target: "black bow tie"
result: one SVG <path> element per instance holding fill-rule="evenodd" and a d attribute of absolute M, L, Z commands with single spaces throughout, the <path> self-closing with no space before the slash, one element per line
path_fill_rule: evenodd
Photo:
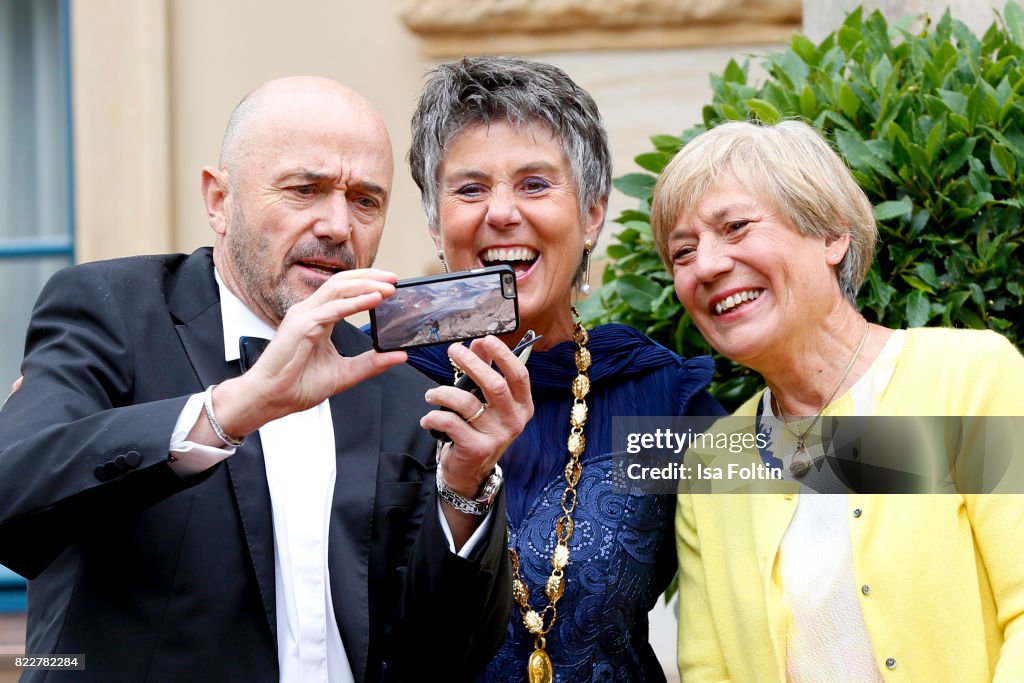
<path fill-rule="evenodd" d="M 243 373 L 245 372 L 255 364 L 269 343 L 269 340 L 263 338 L 243 336 L 239 340 L 239 350 L 240 354 L 239 361 L 240 366 Z"/>

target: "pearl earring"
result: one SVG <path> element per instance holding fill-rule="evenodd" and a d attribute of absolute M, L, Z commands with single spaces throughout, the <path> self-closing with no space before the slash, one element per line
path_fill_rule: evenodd
<path fill-rule="evenodd" d="M 587 239 L 584 244 L 584 254 L 583 277 L 583 281 L 580 287 L 580 290 L 583 295 L 589 295 L 592 290 L 590 283 L 590 278 L 591 258 L 594 245 L 593 241 Z"/>

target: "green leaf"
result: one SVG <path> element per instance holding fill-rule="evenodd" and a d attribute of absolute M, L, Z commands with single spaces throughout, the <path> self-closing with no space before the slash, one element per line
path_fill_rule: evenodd
<path fill-rule="evenodd" d="M 916 213 L 911 221 L 909 231 L 911 236 L 918 236 L 929 223 L 931 216 L 928 210 L 921 210 Z"/>
<path fill-rule="evenodd" d="M 978 138 L 965 138 L 960 132 L 950 136 L 947 143 L 949 151 L 947 158 L 942 163 L 940 169 L 940 178 L 949 178 L 961 168 L 973 152 Z"/>
<path fill-rule="evenodd" d="M 1015 176 L 1016 168 L 1016 162 L 1014 156 L 1006 146 L 1001 144 L 996 144 L 992 146 L 990 159 L 993 169 L 998 176 L 1013 180 Z"/>
<path fill-rule="evenodd" d="M 782 53 L 778 61 L 779 66 L 789 82 L 787 89 L 788 93 L 798 89 L 806 82 L 810 72 L 810 69 L 805 61 L 797 54 L 791 50 L 787 50 Z"/>
<path fill-rule="evenodd" d="M 655 177 L 647 174 L 635 173 L 631 173 L 617 178 L 613 180 L 613 186 L 625 195 L 636 198 L 648 200 L 652 195 L 656 181 Z"/>
<path fill-rule="evenodd" d="M 963 307 L 956 313 L 956 319 L 960 322 L 964 324 L 969 328 L 974 329 L 985 329 L 986 327 L 984 321 L 980 318 L 969 308 Z"/>
<path fill-rule="evenodd" d="M 628 225 L 631 227 L 639 227 L 630 224 L 633 222 L 649 226 L 649 222 L 650 218 L 648 213 L 634 209 L 628 209 L 623 211 L 616 220 L 616 222 L 624 225 Z"/>
<path fill-rule="evenodd" d="M 983 262 L 990 260 L 994 252 L 995 245 L 991 239 L 987 227 L 982 227 L 978 232 L 976 240 L 976 251 Z"/>
<path fill-rule="evenodd" d="M 745 115 L 736 108 L 728 103 L 724 103 L 722 106 L 722 111 L 727 120 L 744 120 L 746 119 Z"/>
<path fill-rule="evenodd" d="M 945 103 L 951 112 L 960 116 L 966 118 L 967 114 L 967 97 L 961 93 L 943 89 L 939 89 L 938 93 L 943 103 Z"/>
<path fill-rule="evenodd" d="M 638 155 L 634 159 L 638 166 L 653 173 L 660 174 L 671 160 L 673 155 L 667 152 L 652 152 Z"/>
<path fill-rule="evenodd" d="M 843 131 L 837 131 L 835 139 L 840 151 L 855 170 L 859 170 L 870 176 L 878 174 L 894 183 L 899 184 L 900 180 L 891 170 L 883 154 L 878 152 L 868 143 L 855 134 L 847 133 Z"/>
<path fill-rule="evenodd" d="M 809 85 L 805 85 L 800 95 L 800 111 L 803 116 L 810 120 L 814 119 L 818 113 L 817 99 L 813 91 Z"/>
<path fill-rule="evenodd" d="M 921 280 L 913 276 L 904 274 L 900 276 L 906 283 L 916 290 L 930 294 L 935 294 L 934 289 Z"/>
<path fill-rule="evenodd" d="M 763 88 L 760 94 L 760 99 L 764 99 L 781 112 L 794 112 L 798 111 L 799 105 L 799 99 L 795 94 L 793 89 L 782 87 L 776 83 L 766 83 Z"/>
<path fill-rule="evenodd" d="M 683 145 L 683 141 L 680 137 L 669 135 L 654 135 L 649 138 L 658 151 L 674 154 Z"/>
<path fill-rule="evenodd" d="M 983 163 L 975 157 L 971 156 L 968 161 L 970 169 L 968 175 L 970 181 L 976 191 L 981 192 L 991 193 L 992 185 Z"/>
<path fill-rule="evenodd" d="M 922 291 L 914 291 L 908 296 L 906 304 L 906 318 L 908 327 L 920 327 L 925 325 L 930 318 L 930 311 L 931 309 L 929 301 Z"/>
<path fill-rule="evenodd" d="M 931 129 L 927 137 L 925 148 L 929 164 L 933 163 L 936 159 L 940 149 L 946 143 L 946 136 L 947 120 L 946 116 L 942 116 Z"/>
<path fill-rule="evenodd" d="M 1004 19 L 1014 42 L 1018 45 L 1024 45 L 1024 9 L 1012 0 L 1008 0 L 1005 6 L 1004 13 Z"/>
<path fill-rule="evenodd" d="M 853 52 L 861 42 L 862 37 L 860 32 L 844 24 L 837 33 L 837 37 L 840 48 L 849 55 Z"/>
<path fill-rule="evenodd" d="M 871 81 L 877 91 L 883 91 L 893 71 L 892 65 L 887 56 L 883 55 L 881 59 L 874 64 L 871 70 Z"/>
<path fill-rule="evenodd" d="M 888 307 L 891 300 L 892 295 L 896 291 L 889 284 L 882 281 L 878 273 L 877 268 L 872 268 L 868 274 L 867 280 L 872 294 L 872 298 L 879 303 L 882 308 Z"/>
<path fill-rule="evenodd" d="M 903 200 L 895 201 L 885 201 L 876 206 L 874 210 L 876 221 L 884 221 L 899 217 L 900 218 L 909 218 L 912 213 L 913 207 L 909 200 L 905 198 Z"/>
<path fill-rule="evenodd" d="M 845 116 L 851 119 L 855 117 L 860 107 L 860 101 L 852 89 L 848 84 L 844 83 L 840 88 L 839 101 L 840 109 Z"/>
<path fill-rule="evenodd" d="M 820 53 L 814 43 L 805 36 L 799 33 L 795 33 L 790 42 L 790 48 L 806 63 L 813 66 L 818 64 L 820 57 Z"/>
<path fill-rule="evenodd" d="M 931 263 L 926 262 L 917 264 L 915 271 L 920 279 L 926 283 L 931 287 L 936 289 L 940 287 L 940 283 L 933 264 Z"/>
<path fill-rule="evenodd" d="M 746 67 L 740 67 L 734 59 L 730 59 L 723 74 L 723 78 L 725 82 L 729 82 L 742 84 L 746 83 Z"/>
<path fill-rule="evenodd" d="M 975 86 L 971 91 L 967 99 L 966 112 L 966 116 L 969 126 L 969 130 L 973 132 L 974 128 L 978 122 L 980 114 L 984 108 L 986 98 L 986 94 L 984 88 L 980 86 Z"/>
<path fill-rule="evenodd" d="M 751 98 L 744 102 L 758 118 L 758 119 L 767 124 L 772 125 L 781 121 L 783 117 L 780 111 L 772 104 L 766 100 L 757 98 Z"/>
<path fill-rule="evenodd" d="M 673 318 L 677 316 L 681 307 L 674 290 L 674 286 L 667 286 L 662 289 L 660 294 L 652 301 L 651 306 L 652 315 L 657 319 L 664 319 Z"/>
<path fill-rule="evenodd" d="M 621 244 L 610 244 L 607 248 L 606 253 L 607 257 L 614 260 L 622 259 L 630 254 L 631 250 L 627 247 Z"/>
<path fill-rule="evenodd" d="M 619 222 L 627 229 L 620 233 L 620 239 L 623 239 L 622 235 L 628 235 L 630 231 L 645 235 L 649 238 L 651 234 L 649 219 L 648 215 L 643 213 L 626 211 L 620 218 Z M 628 214 L 629 220 L 623 220 Z"/>
<path fill-rule="evenodd" d="M 650 312 L 652 304 L 662 292 L 662 287 L 649 279 L 639 275 L 624 274 L 615 281 L 615 289 L 619 296 L 633 309 L 644 312 Z"/>
<path fill-rule="evenodd" d="M 616 237 L 620 242 L 627 243 L 631 243 L 636 242 L 642 233 L 638 230 L 632 227 L 628 227 L 617 233 Z"/>
<path fill-rule="evenodd" d="M 967 291 L 959 291 L 951 293 L 948 297 L 948 300 L 951 305 L 951 311 L 954 312 L 958 311 L 969 298 L 971 294 Z"/>

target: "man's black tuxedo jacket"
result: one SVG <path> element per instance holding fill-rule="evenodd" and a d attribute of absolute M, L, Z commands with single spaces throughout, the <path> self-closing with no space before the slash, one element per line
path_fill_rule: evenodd
<path fill-rule="evenodd" d="M 128 258 L 78 266 L 56 273 L 40 295 L 28 332 L 23 384 L 0 413 L 0 562 L 29 578 L 28 653 L 85 654 L 86 672 L 51 673 L 46 681 L 241 681 L 277 681 L 274 546 L 270 501 L 258 433 L 225 462 L 186 482 L 167 466 L 169 437 L 188 396 L 239 373 L 235 364 L 225 362 L 220 307 L 209 248 L 191 254 Z M 337 477 L 330 523 L 330 576 L 336 618 L 356 680 L 460 680 L 482 667 L 501 642 L 511 610 L 510 575 L 504 548 L 504 502 L 495 512 L 491 535 L 467 561 L 450 553 L 438 519 L 434 482 L 434 443 L 417 422 L 427 407 L 422 397 L 430 382 L 402 365 L 330 399 L 337 444 Z M 366 336 L 342 322 L 332 336 L 341 353 L 353 355 L 370 347 Z M 42 671 L 27 674 L 25 680 L 43 680 Z"/>

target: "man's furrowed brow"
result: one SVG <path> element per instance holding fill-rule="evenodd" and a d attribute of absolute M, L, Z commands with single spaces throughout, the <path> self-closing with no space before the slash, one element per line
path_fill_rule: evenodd
<path fill-rule="evenodd" d="M 363 191 L 383 198 L 387 198 L 388 192 L 386 188 L 374 182 L 366 180 L 352 182 L 352 185 L 359 188 Z"/>
<path fill-rule="evenodd" d="M 330 180 L 331 175 L 325 172 L 312 169 L 303 168 L 294 172 L 291 176 L 299 179 L 314 183 L 318 183 Z"/>
<path fill-rule="evenodd" d="M 294 169 L 285 170 L 280 173 L 277 178 L 277 183 L 291 183 L 295 182 L 313 184 L 319 184 L 325 182 L 330 181 L 333 176 L 326 172 L 313 169 L 303 168 L 292 168 Z"/>
<path fill-rule="evenodd" d="M 285 172 L 280 175 L 283 180 L 299 180 L 312 183 L 333 182 L 337 181 L 337 175 L 331 172 L 313 169 L 301 168 Z M 386 195 L 388 191 L 382 185 L 370 180 L 357 178 L 350 181 L 347 185 L 358 187 L 367 192 L 375 194 Z"/>

